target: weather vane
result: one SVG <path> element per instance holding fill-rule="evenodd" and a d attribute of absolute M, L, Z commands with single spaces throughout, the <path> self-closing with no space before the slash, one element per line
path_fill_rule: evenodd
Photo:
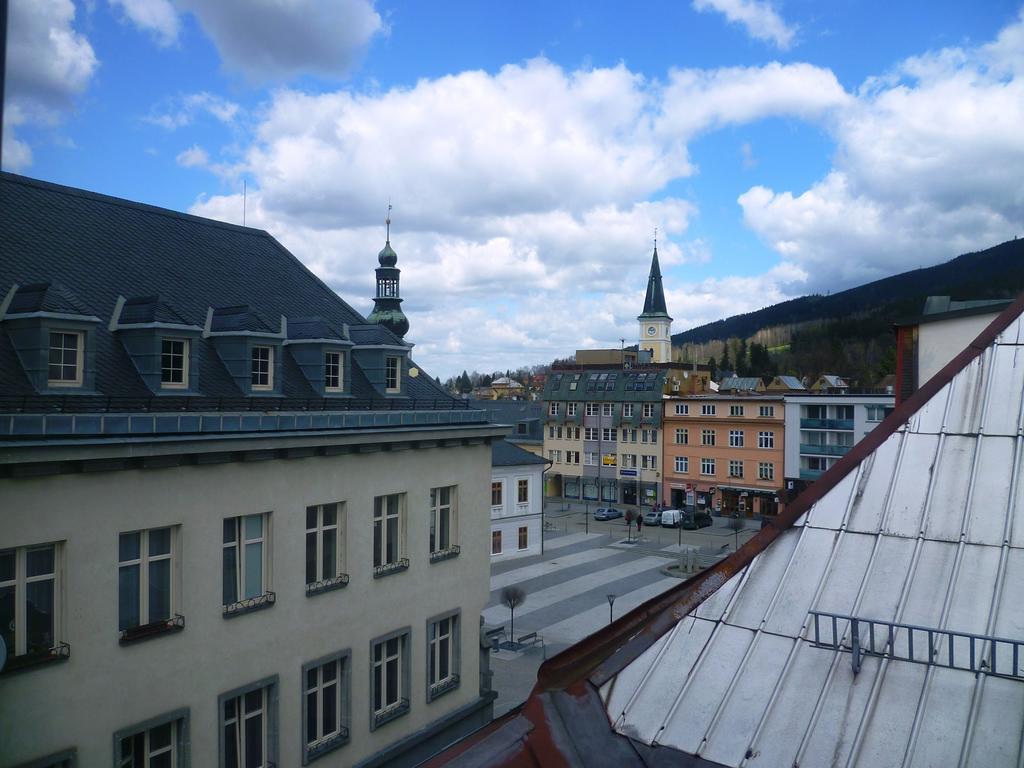
<path fill-rule="evenodd" d="M 657 244 L 657 235 L 658 229 L 656 226 L 654 229 L 654 246 L 656 250 Z"/>
<path fill-rule="evenodd" d="M 386 220 L 386 241 L 389 242 L 390 240 L 390 225 L 391 221 L 390 217 L 390 213 L 392 209 L 392 205 L 389 198 L 388 209 L 388 214 Z"/>

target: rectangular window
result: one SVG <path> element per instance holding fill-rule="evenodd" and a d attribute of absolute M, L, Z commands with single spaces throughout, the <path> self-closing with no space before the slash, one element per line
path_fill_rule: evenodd
<path fill-rule="evenodd" d="M 558 416 L 559 412 L 559 402 L 549 402 L 549 416 L 553 417 Z"/>
<path fill-rule="evenodd" d="M 118 628 L 122 631 L 141 626 L 165 623 L 175 614 L 174 606 L 177 596 L 173 586 L 175 566 L 173 549 L 176 531 L 170 527 L 120 533 L 118 544 L 119 623 Z"/>
<path fill-rule="evenodd" d="M 503 484 L 499 481 L 492 481 L 491 488 L 491 507 L 501 507 L 503 504 Z"/>
<path fill-rule="evenodd" d="M 655 407 L 653 403 L 644 403 L 642 407 L 642 412 L 643 418 L 653 418 L 655 410 Z"/>
<path fill-rule="evenodd" d="M 401 366 L 399 357 L 391 356 L 386 357 L 385 384 L 386 393 L 396 393 L 400 391 L 400 386 Z"/>
<path fill-rule="evenodd" d="M 613 403 L 602 403 L 602 416 L 609 417 L 613 415 Z"/>
<path fill-rule="evenodd" d="M 408 565 L 405 555 L 404 531 L 405 527 L 405 494 L 392 494 L 374 497 L 374 561 L 375 575 L 391 571 Z"/>
<path fill-rule="evenodd" d="M 599 430 L 595 427 L 584 427 L 584 440 L 597 441 L 599 434 Z"/>
<path fill-rule="evenodd" d="M 681 429 L 677 428 L 675 431 L 675 443 L 679 445 L 688 445 L 688 429 Z"/>
<path fill-rule="evenodd" d="M 758 467 L 758 477 L 762 480 L 774 480 L 774 464 L 767 462 L 759 462 Z"/>
<path fill-rule="evenodd" d="M 556 438 L 561 440 L 562 436 L 562 427 L 560 426 L 556 428 Z"/>
<path fill-rule="evenodd" d="M 49 386 L 80 386 L 82 382 L 82 369 L 81 360 L 82 354 L 83 334 L 78 332 L 52 331 L 49 335 L 49 349 L 48 382 Z"/>
<path fill-rule="evenodd" d="M 622 429 L 622 441 L 626 442 L 637 443 L 637 429 Z"/>
<path fill-rule="evenodd" d="M 759 416 L 767 418 L 774 418 L 774 405 L 763 405 L 759 407 Z"/>
<path fill-rule="evenodd" d="M 457 543 L 457 485 L 432 488 L 430 494 L 430 553 L 450 552 Z"/>
<path fill-rule="evenodd" d="M 334 503 L 306 507 L 305 542 L 305 581 L 307 594 L 312 594 L 346 584 L 349 576 L 345 573 L 345 556 L 346 552 L 345 531 L 346 518 L 344 503 Z"/>
<path fill-rule="evenodd" d="M 595 416 L 599 415 L 599 404 L 597 403 L 587 402 L 585 409 L 585 416 Z"/>
<path fill-rule="evenodd" d="M 870 406 L 866 406 L 866 420 L 870 422 L 879 422 L 884 419 L 885 411 L 884 406 L 868 405 Z"/>
<path fill-rule="evenodd" d="M 115 749 L 115 765 L 119 768 L 173 768 L 184 765 L 187 761 L 187 711 L 179 710 L 165 716 L 119 731 L 114 735 Z"/>
<path fill-rule="evenodd" d="M 270 597 L 246 607 L 254 607 L 258 604 L 273 603 L 273 595 L 270 591 L 266 565 L 268 561 L 267 537 L 269 521 L 269 513 L 226 518 L 223 522 L 223 604 L 226 608 L 235 608 L 247 601 Z"/>
<path fill-rule="evenodd" d="M 597 459 L 597 452 L 584 452 L 584 465 L 589 466 L 596 466 L 598 462 Z"/>
<path fill-rule="evenodd" d="M 549 458 L 552 463 L 561 463 L 561 450 L 549 450 Z"/>
<path fill-rule="evenodd" d="M 633 417 L 634 413 L 634 404 L 630 403 L 624 403 L 622 406 L 622 414 L 623 418 L 629 418 Z"/>
<path fill-rule="evenodd" d="M 528 526 L 520 526 L 518 530 L 518 550 L 526 550 L 528 547 Z"/>
<path fill-rule="evenodd" d="M 744 414 L 744 405 L 730 405 L 730 416 L 735 417 L 742 417 Z"/>
<path fill-rule="evenodd" d="M 408 631 L 404 631 L 371 644 L 371 730 L 376 727 L 409 711 L 408 684 Z"/>
<path fill-rule="evenodd" d="M 701 444 L 705 446 L 714 446 L 716 441 L 715 429 L 702 429 L 701 434 Z"/>
<path fill-rule="evenodd" d="M 743 476 L 743 462 L 739 460 L 729 460 L 729 477 L 742 478 Z"/>
<path fill-rule="evenodd" d="M 577 412 L 577 403 L 573 402 L 567 403 L 567 415 L 571 417 L 576 416 Z"/>
<path fill-rule="evenodd" d="M 349 675 L 350 653 L 346 651 L 302 666 L 303 694 L 303 727 L 304 763 L 346 744 L 349 739 L 350 716 L 349 693 L 350 680 Z"/>
<path fill-rule="evenodd" d="M 491 551 L 491 555 L 501 554 L 502 550 L 502 533 L 499 529 L 492 532 Z"/>
<path fill-rule="evenodd" d="M 527 478 L 517 480 L 517 500 L 519 504 L 524 504 L 529 503 L 529 479 Z"/>
<path fill-rule="evenodd" d="M 253 346 L 251 353 L 251 389 L 256 390 L 271 390 L 273 386 L 273 348 L 268 346 Z"/>
<path fill-rule="evenodd" d="M 689 411 L 688 408 L 688 404 L 677 403 L 675 406 L 675 415 L 688 415 Z"/>
<path fill-rule="evenodd" d="M 716 404 L 702 404 L 701 409 L 701 415 L 706 416 L 712 416 L 716 415 Z"/>
<path fill-rule="evenodd" d="M 166 339 L 161 340 L 161 386 L 165 388 L 186 388 L 188 383 L 188 341 L 184 339 Z"/>
<path fill-rule="evenodd" d="M 329 351 L 325 353 L 325 390 L 329 392 L 339 392 L 343 390 L 343 368 L 342 353 L 334 351 Z"/>
<path fill-rule="evenodd" d="M 567 427 L 566 435 L 567 439 L 571 439 L 580 440 L 580 427 Z"/>
<path fill-rule="evenodd" d="M 645 429 L 641 431 L 641 442 L 646 443 L 657 444 L 657 430 L 651 430 Z"/>
<path fill-rule="evenodd" d="M 224 768 L 266 768 L 277 763 L 277 755 L 273 753 L 277 743 L 276 707 L 277 703 L 276 680 L 267 680 L 219 697 L 223 752 L 222 757 Z"/>
<path fill-rule="evenodd" d="M 635 469 L 637 464 L 636 455 L 632 454 L 622 454 L 622 467 L 629 469 Z"/>
<path fill-rule="evenodd" d="M 676 456 L 674 459 L 674 471 L 679 474 L 683 474 L 688 473 L 688 457 Z"/>
<path fill-rule="evenodd" d="M 428 676 L 427 701 L 431 701 L 440 696 L 458 687 L 459 681 L 459 616 L 456 614 L 428 622 L 427 631 L 428 645 L 427 650 Z"/>
<path fill-rule="evenodd" d="M 549 426 L 548 430 L 549 439 L 554 439 L 555 437 L 555 430 L 554 426 Z"/>
<path fill-rule="evenodd" d="M 701 460 L 701 474 L 708 476 L 715 476 L 715 459 L 703 458 Z"/>
<path fill-rule="evenodd" d="M 770 431 L 760 431 L 758 434 L 758 448 L 768 448 L 766 449 L 774 448 L 774 432 Z"/>
<path fill-rule="evenodd" d="M 741 430 L 729 430 L 729 447 L 744 447 L 744 432 Z"/>
<path fill-rule="evenodd" d="M 42 545 L 0 550 L 0 632 L 10 656 L 49 656 L 58 643 L 61 614 L 60 563 L 61 545 L 57 544 Z"/>
<path fill-rule="evenodd" d="M 642 458 L 642 469 L 649 469 L 653 470 L 657 469 L 657 457 L 653 455 L 643 455 Z"/>
<path fill-rule="evenodd" d="M 617 430 L 613 428 L 602 428 L 602 440 L 609 442 L 613 441 L 617 441 Z"/>

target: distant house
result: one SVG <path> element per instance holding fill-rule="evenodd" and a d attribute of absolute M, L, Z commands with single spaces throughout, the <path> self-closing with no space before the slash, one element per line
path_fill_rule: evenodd
<path fill-rule="evenodd" d="M 767 385 L 766 390 L 770 392 L 802 392 L 807 390 L 800 379 L 794 376 L 784 375 L 773 377 L 771 382 Z"/>
<path fill-rule="evenodd" d="M 543 473 L 548 461 L 504 440 L 497 440 L 492 443 L 491 525 L 491 561 L 495 561 L 541 554 L 542 537 Z"/>
<path fill-rule="evenodd" d="M 719 383 L 719 392 L 727 392 L 735 394 L 750 393 L 760 393 L 767 390 L 762 380 L 758 377 L 728 377 L 722 379 Z"/>
<path fill-rule="evenodd" d="M 509 377 L 503 376 L 493 380 L 490 386 L 493 398 L 497 399 L 504 398 L 516 398 L 524 396 L 525 389 L 521 383 Z"/>
<path fill-rule="evenodd" d="M 809 389 L 814 392 L 838 394 L 846 391 L 849 387 L 848 382 L 839 376 L 831 374 L 823 374 Z"/>

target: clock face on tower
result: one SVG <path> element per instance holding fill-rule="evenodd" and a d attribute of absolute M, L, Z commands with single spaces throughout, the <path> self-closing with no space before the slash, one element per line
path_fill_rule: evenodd
<path fill-rule="evenodd" d="M 647 327 L 647 334 L 650 336 L 654 336 L 657 332 L 657 330 L 655 326 L 652 325 Z"/>

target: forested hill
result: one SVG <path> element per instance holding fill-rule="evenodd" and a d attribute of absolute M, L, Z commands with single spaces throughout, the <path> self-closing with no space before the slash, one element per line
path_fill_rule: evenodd
<path fill-rule="evenodd" d="M 853 316 L 869 317 L 877 323 L 889 324 L 903 317 L 919 314 L 928 295 L 948 295 L 958 300 L 1013 297 L 1024 289 L 1024 239 L 1015 239 L 982 251 L 962 255 L 942 264 L 903 273 L 830 295 L 811 295 L 773 305 L 754 312 L 731 317 L 672 335 L 674 346 L 735 338 L 750 339 L 764 329 L 781 326 L 795 326 L 813 321 L 839 320 Z"/>

